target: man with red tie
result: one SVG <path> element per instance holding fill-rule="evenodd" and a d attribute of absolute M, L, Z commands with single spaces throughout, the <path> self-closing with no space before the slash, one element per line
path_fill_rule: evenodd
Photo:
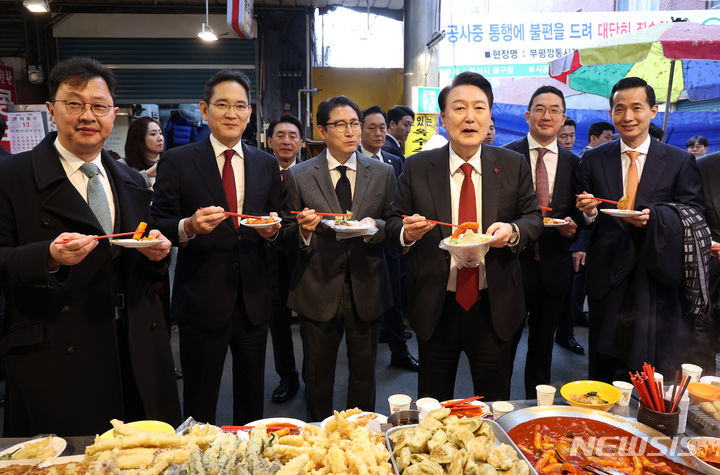
<path fill-rule="evenodd" d="M 702 181 L 694 158 L 688 152 L 650 139 L 649 127 L 658 110 L 653 89 L 642 78 L 630 77 L 619 80 L 613 87 L 610 98 L 610 115 L 621 138 L 591 149 L 584 153 L 578 176 L 577 208 L 584 214 L 583 219 L 593 229 L 587 253 L 587 289 L 590 317 L 589 378 L 609 382 L 631 369 L 636 369 L 645 361 L 651 361 L 660 373 L 672 374 L 681 358 L 676 352 L 688 348 L 691 319 L 684 318 L 692 301 L 687 299 L 688 279 L 684 274 L 687 251 L 696 246 L 682 242 L 687 230 L 675 209 L 695 214 L 695 223 L 703 225 L 709 234 L 703 216 L 705 206 Z M 594 198 L 616 201 L 624 196 L 628 200 L 626 207 L 632 215 L 617 216 L 618 206 L 599 201 Z M 691 257 L 695 263 L 702 260 L 700 255 Z"/>
<path fill-rule="evenodd" d="M 205 422 L 214 422 L 219 388 L 228 345 L 233 358 L 233 424 L 242 424 L 262 417 L 267 324 L 272 310 L 264 248 L 268 241 L 275 241 L 280 224 L 254 229 L 239 225 L 239 218 L 226 214 L 275 215 L 281 204 L 281 180 L 277 161 L 272 156 L 242 143 L 241 138 L 250 118 L 249 81 L 242 72 L 224 69 L 216 74 L 206 83 L 204 99 L 198 106 L 212 133 L 207 139 L 168 150 L 158 167 L 151 212 L 159 227 L 179 247 L 171 309 L 179 325 L 181 362 L 184 375 L 184 415 Z"/>
<path fill-rule="evenodd" d="M 438 98 L 442 121 L 448 133 L 449 145 L 419 153 L 406 161 L 386 229 L 389 240 L 411 254 L 406 283 L 407 296 L 406 315 L 417 333 L 420 363 L 418 391 L 420 397 L 431 396 L 442 400 L 452 398 L 460 353 L 465 352 L 469 361 L 475 394 L 484 396 L 489 400 L 509 399 L 513 362 L 513 338 L 525 318 L 522 276 L 518 254 L 528 243 L 535 241 L 542 231 L 542 220 L 535 196 L 529 164 L 521 154 L 505 149 L 483 144 L 488 132 L 493 98 L 491 85 L 483 76 L 472 72 L 464 72 L 455 77 L 450 85 L 443 89 Z M 460 268 L 447 252 L 438 247 L 441 240 L 452 233 L 452 227 L 435 225 L 428 219 L 456 224 L 468 221 L 480 223 L 480 231 L 494 236 L 489 250 L 480 266 Z"/>

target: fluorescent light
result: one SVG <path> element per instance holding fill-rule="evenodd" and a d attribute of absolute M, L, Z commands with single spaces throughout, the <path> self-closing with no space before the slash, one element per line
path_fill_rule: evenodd
<path fill-rule="evenodd" d="M 46 13 L 50 11 L 49 5 L 46 0 L 23 0 L 23 4 L 30 12 L 37 13 Z"/>
<path fill-rule="evenodd" d="M 197 33 L 198 37 L 205 41 L 217 41 L 218 39 L 217 35 L 214 32 L 210 26 L 203 22 L 201 31 Z"/>

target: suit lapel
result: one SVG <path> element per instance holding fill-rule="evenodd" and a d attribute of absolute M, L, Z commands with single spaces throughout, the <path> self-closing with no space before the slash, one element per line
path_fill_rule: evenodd
<path fill-rule="evenodd" d="M 499 185 L 498 182 L 498 173 L 495 173 L 496 165 L 496 158 L 492 149 L 483 144 L 481 151 L 482 187 L 482 221 L 481 232 L 483 232 L 493 223 L 497 221 L 498 198 Z"/>
<path fill-rule="evenodd" d="M 195 148 L 196 152 L 193 159 L 199 176 L 202 181 L 205 185 L 208 192 L 212 198 L 213 203 L 207 203 L 208 206 L 212 205 L 223 206 L 227 211 L 228 205 L 224 190 L 222 180 L 212 146 L 209 137 L 200 142 L 196 143 Z"/>
<path fill-rule="evenodd" d="M 344 213 L 348 210 L 342 210 L 330 178 L 326 154 L 326 150 L 323 150 L 318 156 L 314 158 L 314 176 L 317 184 L 331 211 L 337 213 Z"/>
<path fill-rule="evenodd" d="M 556 192 L 562 189 L 563 185 L 570 182 L 570 172 L 573 168 L 569 162 L 569 158 L 567 154 L 562 153 L 562 148 L 558 145 L 558 157 L 554 183 L 553 192 L 553 197 L 550 204 L 550 208 L 554 209 L 558 209 L 560 204 L 559 201 L 562 197 L 562 193 Z"/>
<path fill-rule="evenodd" d="M 452 222 L 452 213 L 450 183 L 449 156 L 449 145 L 447 145 L 437 150 L 430 161 L 430 165 L 427 170 L 428 190 L 432 197 L 432 201 L 435 207 L 435 217 L 425 217 L 445 222 Z M 447 237 L 451 234 L 452 230 L 449 226 L 439 226 L 443 238 Z"/>
<path fill-rule="evenodd" d="M 612 200 L 617 200 L 623 196 L 623 192 L 624 184 L 622 174 L 622 161 L 620 151 L 620 140 L 616 140 L 608 150 L 606 163 L 601 164 L 604 172 L 608 193 L 611 196 L 598 196 L 596 197 Z"/>
<path fill-rule="evenodd" d="M 651 204 L 653 195 L 662 175 L 665 165 L 665 149 L 658 143 L 651 139 L 650 145 L 638 186 L 636 199 L 636 203 L 640 203 Z"/>
<path fill-rule="evenodd" d="M 357 160 L 356 173 L 354 190 L 352 202 L 352 206 L 353 216 L 360 216 L 360 212 L 363 204 L 365 195 L 369 186 L 370 177 L 369 160 L 374 160 L 366 158 L 359 153 L 356 154 Z"/>

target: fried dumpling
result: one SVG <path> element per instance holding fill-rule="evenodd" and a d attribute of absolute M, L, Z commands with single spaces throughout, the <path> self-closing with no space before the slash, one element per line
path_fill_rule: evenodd
<path fill-rule="evenodd" d="M 432 432 L 438 431 L 438 430 L 444 428 L 443 423 L 436 419 L 432 417 L 427 417 L 426 415 L 420 423 L 418 427 L 426 429 Z"/>
<path fill-rule="evenodd" d="M 487 461 L 488 452 L 490 448 L 494 447 L 494 443 L 489 441 L 486 436 L 480 436 L 474 438 L 466 443 L 465 447 L 468 452 L 474 459 L 474 460 L 483 462 Z"/>
<path fill-rule="evenodd" d="M 428 460 L 417 464 L 410 465 L 403 473 L 403 475 L 443 475 L 444 472 L 442 467 L 438 464 Z"/>
<path fill-rule="evenodd" d="M 448 441 L 447 437 L 446 432 L 442 430 L 438 430 L 433 434 L 431 438 L 428 442 L 428 448 L 432 451 L 436 447 L 442 445 Z"/>
<path fill-rule="evenodd" d="M 515 460 L 517 460 L 517 454 L 514 448 L 506 444 L 501 444 L 489 450 L 487 462 L 492 465 L 498 470 L 508 470 L 512 467 Z"/>
<path fill-rule="evenodd" d="M 445 464 L 450 463 L 455 455 L 459 450 L 451 444 L 447 443 L 436 447 L 430 452 L 430 459 L 435 462 L 441 464 Z"/>

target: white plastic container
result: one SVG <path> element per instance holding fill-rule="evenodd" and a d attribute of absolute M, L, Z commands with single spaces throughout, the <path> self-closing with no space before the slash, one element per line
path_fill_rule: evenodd
<path fill-rule="evenodd" d="M 678 405 L 680 411 L 679 416 L 679 420 L 677 433 L 684 433 L 686 429 L 686 425 L 687 421 L 689 404 L 690 404 L 690 398 L 687 390 L 685 392 Z"/>

